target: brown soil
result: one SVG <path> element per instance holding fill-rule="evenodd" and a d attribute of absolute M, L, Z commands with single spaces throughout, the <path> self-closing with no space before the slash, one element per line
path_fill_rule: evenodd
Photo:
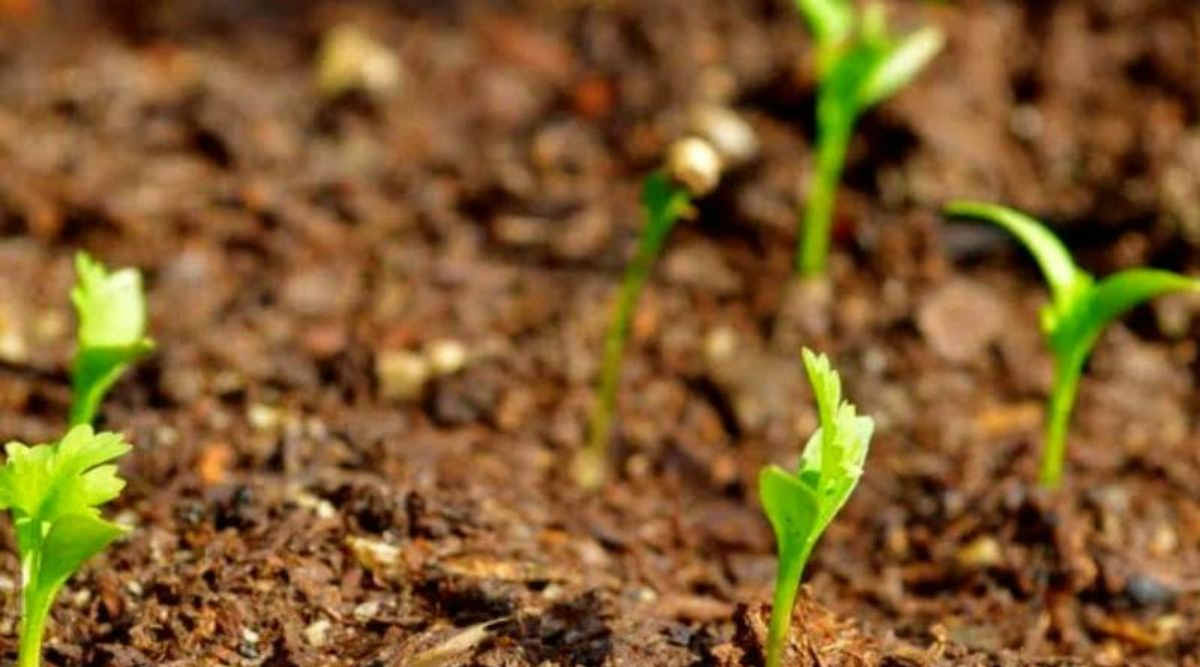
<path fill-rule="evenodd" d="M 1056 221 L 1084 264 L 1099 273 L 1137 264 L 1200 270 L 1200 4 L 1167 0 L 895 3 L 899 22 L 937 21 L 950 35 L 948 50 L 916 85 L 863 120 L 840 199 L 838 239 L 829 289 L 788 286 L 796 185 L 807 172 L 813 88 L 806 35 L 785 0 L 294 3 L 0 0 L 0 434 L 30 442 L 61 431 L 68 397 L 70 253 L 83 246 L 108 262 L 145 268 L 159 352 L 114 389 L 101 423 L 127 432 L 137 448 L 122 464 L 130 487 L 109 511 L 138 528 L 72 579 L 54 611 L 46 656 L 53 665 L 754 665 L 774 571 L 773 540 L 755 500 L 755 473 L 767 461 L 792 461 L 815 420 L 797 358 L 800 343 L 831 353 L 852 398 L 880 423 L 861 486 L 814 553 L 793 639 L 795 664 L 1200 664 L 1200 445 L 1195 300 L 1168 298 L 1112 327 L 1093 355 L 1074 418 L 1067 485 L 1056 495 L 1034 489 L 1041 407 L 1051 370 L 1035 324 L 1045 293 L 1034 266 L 992 229 L 943 223 L 934 212 L 945 198 L 967 196 L 1009 203 Z M 608 301 L 639 227 L 635 193 L 695 101 L 727 98 L 751 120 L 765 146 L 761 159 L 700 204 L 698 222 L 677 229 L 638 310 L 619 402 L 616 479 L 596 496 L 572 488 L 564 465 L 582 443 Z M 401 83 L 389 94 L 351 93 L 326 101 L 313 92 L 313 62 L 322 33 L 339 21 L 357 22 L 400 57 Z M 470 357 L 464 370 L 432 381 L 418 401 L 385 398 L 375 360 L 442 340 L 460 341 Z M 13 658 L 18 608 L 16 560 L 5 530 L 0 648 Z"/>

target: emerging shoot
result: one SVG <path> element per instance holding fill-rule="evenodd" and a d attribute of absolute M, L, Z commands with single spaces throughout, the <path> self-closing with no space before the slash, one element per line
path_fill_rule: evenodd
<path fill-rule="evenodd" d="M 668 149 L 663 168 L 649 175 L 644 182 L 642 200 L 645 224 L 635 257 L 625 271 L 605 339 L 598 394 L 590 419 L 587 445 L 575 457 L 570 470 L 575 482 L 584 488 L 596 488 L 602 484 L 609 467 L 608 447 L 624 349 L 633 312 L 643 287 L 669 233 L 679 219 L 693 215 L 692 200 L 707 195 L 717 187 L 723 174 L 754 159 L 760 146 L 753 130 L 736 112 L 723 107 L 705 106 L 694 109 L 689 124 L 689 134 L 673 142 Z"/>
<path fill-rule="evenodd" d="M 860 479 L 874 425 L 872 418 L 857 415 L 855 407 L 841 398 L 840 378 L 825 355 L 816 355 L 806 347 L 802 352 L 804 364 L 817 402 L 820 427 L 808 440 L 796 471 L 792 472 L 773 464 L 763 468 L 758 479 L 761 502 L 776 535 L 779 563 L 767 642 L 766 667 L 779 667 L 783 662 L 794 602 L 806 563 L 815 544 L 832 519 L 847 500 Z"/>
<path fill-rule="evenodd" d="M 1055 488 L 1061 483 L 1067 429 L 1083 366 L 1100 334 L 1108 323 L 1132 308 L 1154 297 L 1172 292 L 1200 290 L 1200 281 L 1163 270 L 1137 268 L 1120 271 L 1098 282 L 1075 264 L 1064 245 L 1040 222 L 1016 211 L 992 204 L 962 201 L 949 204 L 945 210 L 948 215 L 983 220 L 997 224 L 1016 236 L 1035 258 L 1050 288 L 1052 300 L 1041 310 L 1041 327 L 1054 360 L 1054 382 L 1048 402 L 1045 441 L 1040 471 L 1040 483 L 1046 488 Z"/>
<path fill-rule="evenodd" d="M 587 446 L 577 454 L 571 472 L 580 486 L 594 488 L 602 483 L 608 468 L 608 447 L 624 348 L 633 311 L 652 267 L 668 234 L 680 217 L 688 213 L 691 207 L 691 196 L 687 188 L 677 184 L 663 172 L 653 172 L 645 181 L 642 200 L 646 221 L 635 257 L 626 269 L 605 337 L 598 396 L 591 415 Z"/>
<path fill-rule="evenodd" d="M 796 6 L 807 22 L 816 43 L 819 84 L 816 114 L 817 135 L 816 162 L 808 187 L 808 198 L 800 220 L 796 261 L 796 270 L 807 277 L 824 273 L 828 253 L 835 196 L 854 126 L 861 112 L 882 101 L 910 82 L 943 47 L 944 37 L 936 27 L 925 27 L 900 39 L 888 33 L 882 5 L 874 3 L 860 13 L 850 0 L 796 0 Z"/>
<path fill-rule="evenodd" d="M 118 433 L 94 433 L 90 425 L 76 425 L 58 443 L 29 446 L 16 442 L 6 444 L 7 461 L 0 469 L 0 509 L 10 509 L 22 570 L 22 618 L 20 632 L 18 667 L 39 667 L 40 649 L 50 607 L 63 584 L 87 559 L 101 551 L 126 530 L 102 518 L 97 507 L 119 496 L 124 484 L 112 461 L 131 450 Z"/>
<path fill-rule="evenodd" d="M 109 273 L 102 264 L 93 260 L 85 252 L 79 252 L 75 258 L 77 281 L 70 294 L 79 319 L 77 346 L 72 369 L 73 398 L 70 413 L 70 425 L 91 424 L 105 394 L 130 365 L 153 350 L 154 342 L 146 336 L 146 305 L 140 273 L 132 267 Z"/>

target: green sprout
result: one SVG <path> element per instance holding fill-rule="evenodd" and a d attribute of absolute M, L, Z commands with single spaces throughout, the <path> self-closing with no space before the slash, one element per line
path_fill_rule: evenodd
<path fill-rule="evenodd" d="M 763 468 L 759 477 L 759 489 L 762 505 L 776 535 L 779 563 L 767 643 L 766 667 L 780 667 L 789 631 L 793 606 L 804 568 L 815 544 L 830 522 L 847 500 L 860 479 L 874 425 L 870 417 L 857 415 L 855 407 L 842 399 L 840 378 L 825 355 L 816 355 L 806 347 L 802 352 L 803 360 L 817 403 L 820 427 L 808 440 L 795 473 L 773 464 Z"/>
<path fill-rule="evenodd" d="M 691 210 L 691 197 L 687 188 L 675 183 L 666 173 L 659 171 L 649 175 L 644 184 L 642 200 L 646 221 L 635 257 L 626 269 L 605 337 L 598 396 L 591 414 L 588 443 L 576 456 L 571 470 L 576 482 L 586 488 L 594 488 L 604 480 L 608 466 L 608 447 L 625 343 L 628 337 L 632 314 L 651 269 L 668 234 L 678 220 Z"/>
<path fill-rule="evenodd" d="M 87 559 L 103 550 L 127 529 L 101 518 L 97 507 L 119 496 L 124 484 L 112 462 L 131 449 L 118 433 L 94 433 L 90 425 L 75 425 L 58 443 L 29 446 L 16 442 L 6 444 L 7 461 L 0 469 L 0 509 L 10 509 L 22 568 L 22 618 L 20 631 L 18 667 L 39 667 L 40 649 L 50 607 L 63 584 Z"/>
<path fill-rule="evenodd" d="M 146 305 L 140 272 L 133 268 L 125 268 L 109 273 L 101 263 L 92 260 L 85 252 L 79 252 L 75 258 L 77 281 L 71 292 L 71 298 L 77 312 L 79 321 L 77 347 L 72 368 L 73 399 L 70 410 L 70 425 L 91 423 L 105 394 L 130 365 L 153 350 L 154 342 L 146 336 Z"/>
<path fill-rule="evenodd" d="M 941 31 L 931 25 L 899 39 L 888 33 L 883 6 L 875 2 L 859 14 L 850 0 L 796 0 L 796 6 L 807 22 L 816 42 L 816 62 L 819 80 L 816 108 L 817 139 L 815 168 L 810 179 L 807 202 L 801 217 L 795 269 L 807 277 L 824 272 L 828 253 L 835 196 L 855 122 L 865 110 L 890 96 L 913 79 L 942 48 L 944 40 Z"/>
<path fill-rule="evenodd" d="M 1103 329 L 1111 321 L 1132 308 L 1154 297 L 1172 292 L 1200 290 L 1200 281 L 1163 270 L 1138 268 L 1121 271 L 1099 281 L 1076 265 L 1060 240 L 1041 223 L 1017 211 L 986 203 L 959 201 L 948 205 L 945 210 L 948 215 L 992 222 L 1016 236 L 1034 257 L 1050 287 L 1052 300 L 1041 309 L 1041 326 L 1054 360 L 1054 381 L 1047 408 L 1047 423 L 1040 472 L 1040 483 L 1046 488 L 1056 488 L 1061 482 L 1067 429 L 1083 366 Z"/>

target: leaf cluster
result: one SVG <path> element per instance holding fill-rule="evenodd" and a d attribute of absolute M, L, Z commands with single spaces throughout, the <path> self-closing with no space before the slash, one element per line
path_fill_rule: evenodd
<path fill-rule="evenodd" d="M 902 37 L 893 36 L 888 30 L 883 5 L 874 2 L 860 13 L 850 0 L 796 0 L 796 7 L 806 20 L 817 44 L 818 66 L 821 82 L 821 95 L 818 104 L 818 120 L 822 126 L 844 124 L 867 108 L 882 101 L 910 82 L 942 48 L 945 39 L 938 27 L 928 26 Z"/>
<path fill-rule="evenodd" d="M 30 447 L 18 442 L 9 442 L 5 448 L 7 459 L 0 471 L 0 510 L 11 509 L 22 563 L 36 557 L 39 562 L 27 564 L 26 573 L 36 573 L 35 580 L 24 583 L 36 591 L 55 591 L 88 558 L 100 551 L 124 532 L 123 528 L 102 518 L 97 508 L 118 496 L 125 485 L 112 461 L 128 452 L 130 447 L 119 434 L 109 432 L 95 433 L 90 425 L 74 426 L 58 443 L 40 444 Z"/>

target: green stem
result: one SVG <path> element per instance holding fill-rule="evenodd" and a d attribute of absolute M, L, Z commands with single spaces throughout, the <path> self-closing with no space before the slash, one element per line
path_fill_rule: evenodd
<path fill-rule="evenodd" d="M 40 554 L 30 553 L 23 564 L 23 604 L 20 631 L 18 667 L 39 667 L 41 662 L 41 650 L 46 622 L 56 591 L 41 590 L 37 583 L 39 571 L 38 561 Z"/>
<path fill-rule="evenodd" d="M 1044 488 L 1053 489 L 1060 486 L 1065 455 L 1066 437 L 1073 405 L 1077 392 L 1085 355 L 1073 352 L 1062 356 L 1057 360 L 1055 366 L 1054 383 L 1047 407 L 1048 414 L 1045 447 L 1043 451 L 1039 481 Z"/>
<path fill-rule="evenodd" d="M 576 455 L 572 472 L 577 484 L 587 488 L 594 488 L 600 485 L 606 475 L 608 460 L 607 453 L 625 343 L 627 339 L 633 312 L 649 274 L 666 238 L 676 222 L 689 208 L 689 197 L 685 190 L 673 184 L 660 172 L 648 177 L 643 198 L 643 208 L 647 219 L 636 255 L 626 270 L 605 337 L 598 396 L 590 417 L 588 445 Z"/>
<path fill-rule="evenodd" d="M 598 396 L 590 417 L 589 440 L 585 450 L 581 451 L 576 461 L 575 474 L 580 484 L 586 487 L 596 487 L 603 478 L 607 465 L 607 448 L 611 436 L 612 418 L 614 412 L 625 343 L 627 339 L 632 315 L 652 266 L 660 250 L 666 234 L 644 238 L 633 261 L 626 270 L 616 301 L 605 337 Z"/>
<path fill-rule="evenodd" d="M 853 119 L 841 119 L 835 123 L 826 123 L 818 129 L 818 143 L 815 169 L 811 176 L 798 242 L 796 270 L 804 276 L 815 276 L 824 272 L 830 245 L 830 236 L 837 189 L 843 169 L 853 123 Z"/>
<path fill-rule="evenodd" d="M 775 587 L 771 616 L 768 629 L 766 667 L 781 667 L 784 656 L 790 631 L 793 608 L 805 565 L 812 548 L 811 543 L 804 547 L 798 557 L 790 557 L 781 553 Z"/>

